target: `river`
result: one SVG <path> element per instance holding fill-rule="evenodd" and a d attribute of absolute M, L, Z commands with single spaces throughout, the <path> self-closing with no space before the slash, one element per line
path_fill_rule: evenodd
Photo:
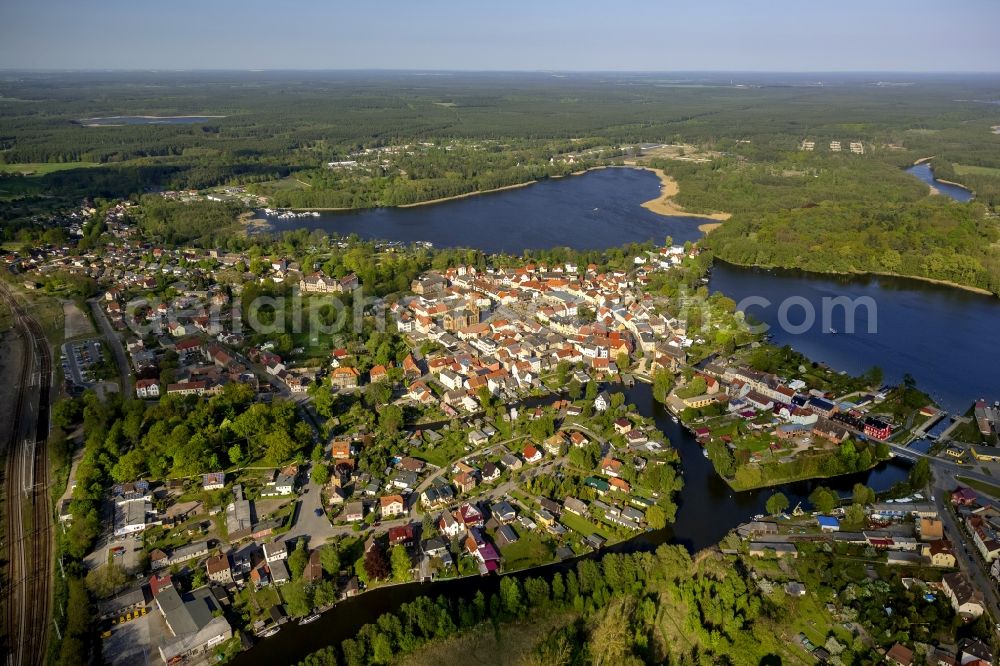
<path fill-rule="evenodd" d="M 773 305 L 748 308 L 756 318 L 770 325 L 775 343 L 789 344 L 814 359 L 848 372 L 860 372 L 876 364 L 882 367 L 889 382 L 909 372 L 946 410 L 963 412 L 974 398 L 1000 394 L 1000 355 L 995 334 L 1000 328 L 1000 300 L 970 292 L 904 278 L 826 276 L 801 272 L 747 269 L 716 263 L 708 286 L 739 301 L 751 296 L 764 298 Z M 488 251 L 519 252 L 525 248 L 564 245 L 585 249 L 613 247 L 634 240 L 661 239 L 668 234 L 678 241 L 696 238 L 698 219 L 657 217 L 637 204 L 657 196 L 659 180 L 649 173 L 626 169 L 610 169 L 508 191 L 421 208 L 376 210 L 275 224 L 322 228 L 328 231 L 404 241 L 427 240 L 441 246 L 472 246 Z M 825 480 L 799 482 L 772 489 L 734 493 L 716 474 L 696 441 L 652 397 L 651 386 L 639 384 L 625 390 L 628 404 L 635 404 L 639 413 L 652 417 L 681 455 L 685 485 L 678 498 L 676 522 L 666 529 L 642 534 L 612 548 L 624 552 L 652 548 L 663 543 L 679 543 L 693 552 L 718 542 L 732 528 L 763 511 L 766 498 L 779 489 L 796 505 L 821 483 L 846 494 L 857 481 L 882 491 L 906 477 L 909 464 L 894 459 L 866 472 Z M 381 588 L 344 601 L 310 626 L 285 625 L 279 634 L 238 657 L 236 664 L 291 663 L 311 652 L 353 636 L 363 625 L 421 595 L 470 597 L 480 590 L 487 594 L 498 590 L 499 576 L 428 583 L 415 583 Z M 876 332 L 868 333 L 869 312 L 861 307 L 851 335 L 841 310 L 826 322 L 822 321 L 822 299 L 837 296 L 874 300 Z M 796 335 L 778 327 L 778 305 L 791 296 L 816 308 L 817 324 Z M 547 575 L 574 565 L 569 561 L 511 575 Z M 792 323 L 801 322 L 801 306 L 789 314 Z"/>
<path fill-rule="evenodd" d="M 936 189 L 941 194 L 961 202 L 965 202 L 970 201 L 973 197 L 973 193 L 969 190 L 962 187 L 942 182 L 934 178 L 932 167 L 929 162 L 925 162 L 912 166 L 906 169 L 906 171 Z"/>
<path fill-rule="evenodd" d="M 1000 329 L 1000 301 L 995 297 L 913 279 L 886 277 L 830 276 L 799 271 L 737 267 L 716 261 L 712 271 L 710 288 L 734 299 L 738 303 L 750 298 L 765 299 L 771 305 L 749 305 L 747 312 L 766 324 L 775 344 L 787 344 L 816 361 L 825 362 L 835 369 L 858 374 L 875 365 L 881 366 L 888 382 L 896 383 L 908 372 L 917 380 L 918 387 L 929 393 L 941 406 L 952 412 L 964 412 L 977 397 L 1000 399 L 1000 348 L 997 333 Z M 800 334 L 780 325 L 780 305 L 790 299 L 804 299 L 816 316 L 814 324 Z M 849 333 L 844 308 L 834 308 L 827 321 L 823 321 L 823 300 L 846 296 L 857 304 L 868 298 L 875 308 L 857 307 L 853 334 Z M 785 320 L 794 325 L 804 323 L 805 307 L 793 305 Z"/>
<path fill-rule="evenodd" d="M 381 208 L 339 212 L 321 212 L 319 217 L 301 217 L 285 220 L 258 212 L 277 231 L 300 228 L 319 229 L 344 236 L 354 233 L 363 238 L 408 242 L 427 241 L 438 247 L 475 247 L 486 252 L 519 254 L 524 250 L 567 246 L 582 250 L 601 249 L 652 240 L 662 243 L 665 236 L 670 235 L 678 243 L 699 238 L 698 226 L 706 220 L 692 217 L 665 217 L 643 208 L 640 204 L 658 197 L 661 182 L 653 172 L 628 168 L 610 168 L 591 171 L 581 175 L 546 180 L 520 188 L 478 195 L 436 204 L 404 208 Z"/>
<path fill-rule="evenodd" d="M 788 496 L 792 507 L 806 498 L 816 485 L 826 485 L 846 496 L 857 482 L 865 483 L 878 491 L 885 490 L 907 476 L 909 463 L 894 459 L 865 472 L 824 480 L 798 482 L 775 488 L 736 493 L 715 473 L 710 461 L 703 456 L 701 447 L 687 430 L 672 421 L 667 410 L 654 400 L 650 385 L 638 383 L 624 390 L 627 404 L 635 404 L 638 413 L 655 418 L 657 427 L 666 434 L 681 456 L 685 484 L 678 498 L 678 510 L 675 523 L 665 529 L 643 533 L 610 549 L 621 553 L 654 548 L 663 543 L 679 543 L 693 552 L 717 543 L 730 529 L 764 511 L 765 502 L 773 492 L 780 490 Z M 499 590 L 499 576 L 486 576 L 428 583 L 415 583 L 379 588 L 339 603 L 319 620 L 305 627 L 287 623 L 275 637 L 261 640 L 251 651 L 242 654 L 232 663 L 242 665 L 284 663 L 295 663 L 311 652 L 354 636 L 362 625 L 375 621 L 381 614 L 396 610 L 400 605 L 422 595 L 470 598 L 478 591 L 489 594 Z M 574 559 L 509 575 L 519 576 L 548 576 L 576 565 Z"/>

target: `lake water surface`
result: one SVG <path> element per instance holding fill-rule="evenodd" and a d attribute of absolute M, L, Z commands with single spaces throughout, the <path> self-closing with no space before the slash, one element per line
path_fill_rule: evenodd
<path fill-rule="evenodd" d="M 934 178 L 933 171 L 929 162 L 925 162 L 920 164 L 909 167 L 906 171 L 939 191 L 941 195 L 947 196 L 961 202 L 967 202 L 973 198 L 973 192 L 964 188 L 942 182 Z"/>
<path fill-rule="evenodd" d="M 628 168 L 611 168 L 591 171 L 581 175 L 543 181 L 519 188 L 458 199 L 436 204 L 404 208 L 381 208 L 341 212 L 321 212 L 320 217 L 283 220 L 258 212 L 278 230 L 299 228 L 318 229 L 344 236 L 354 233 L 363 238 L 408 242 L 427 241 L 438 247 L 474 247 L 490 253 L 501 252 L 519 254 L 524 250 L 567 246 L 582 250 L 601 249 L 650 240 L 662 243 L 668 234 L 678 243 L 699 238 L 698 226 L 705 221 L 699 218 L 662 216 L 643 208 L 641 204 L 657 197 L 660 192 L 660 180 L 653 172 Z"/>

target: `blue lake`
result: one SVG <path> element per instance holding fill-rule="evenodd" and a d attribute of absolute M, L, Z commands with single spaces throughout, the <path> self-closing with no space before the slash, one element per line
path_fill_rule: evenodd
<path fill-rule="evenodd" d="M 406 243 L 425 241 L 439 247 L 474 247 L 485 251 L 519 254 L 525 250 L 566 246 L 584 250 L 601 249 L 650 240 L 661 242 L 668 234 L 678 243 L 699 238 L 698 225 L 706 221 L 698 218 L 662 216 L 643 208 L 641 204 L 660 195 L 660 179 L 651 172 L 628 168 L 610 168 L 564 178 L 547 180 L 519 188 L 463 198 L 441 203 L 407 208 L 382 208 L 343 212 L 321 212 L 320 217 L 283 220 L 257 212 L 272 224 L 276 231 L 299 228 L 318 229 L 345 236 L 353 233 L 363 238 L 396 240 Z"/>
<path fill-rule="evenodd" d="M 906 373 L 914 375 L 918 385 L 948 411 L 963 413 L 976 398 L 1000 399 L 1000 353 L 996 333 L 1000 328 L 1000 299 L 950 287 L 905 278 L 828 276 L 797 271 L 742 268 L 716 261 L 709 287 L 747 305 L 745 310 L 767 326 L 775 344 L 788 344 L 812 359 L 856 375 L 877 364 L 884 370 L 886 382 L 899 382 Z M 844 308 L 833 308 L 824 322 L 824 300 L 845 296 L 855 302 L 868 298 L 875 308 L 856 307 L 851 333 Z M 816 320 L 800 333 L 794 329 L 805 322 L 807 303 Z M 799 304 L 789 306 L 783 318 L 780 306 L 793 297 Z M 766 300 L 754 304 L 749 298 Z M 782 326 L 783 319 L 793 327 Z"/>
<path fill-rule="evenodd" d="M 941 182 L 935 179 L 933 173 L 930 163 L 924 163 L 907 168 L 906 171 L 929 185 L 934 187 L 943 195 L 961 202 L 967 202 L 973 198 L 973 193 L 965 188 Z"/>

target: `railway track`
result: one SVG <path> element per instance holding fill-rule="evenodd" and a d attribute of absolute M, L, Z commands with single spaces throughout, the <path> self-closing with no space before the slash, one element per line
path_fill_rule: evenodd
<path fill-rule="evenodd" d="M 11 430 L 7 444 L 4 471 L 4 506 L 6 571 L 2 581 L 4 607 L 6 663 L 10 666 L 31 666 L 45 662 L 50 617 L 53 550 L 52 509 L 50 502 L 47 446 L 52 368 L 50 346 L 38 322 L 25 312 L 12 296 L 6 285 L 0 284 L 0 296 L 8 306 L 24 346 L 21 362 L 17 395 L 11 410 L 0 406 L 0 412 L 8 414 Z"/>

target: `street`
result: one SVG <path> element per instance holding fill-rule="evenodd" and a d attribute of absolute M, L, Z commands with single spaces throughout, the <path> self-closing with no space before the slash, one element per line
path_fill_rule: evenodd
<path fill-rule="evenodd" d="M 134 396 L 134 387 L 131 376 L 129 362 L 120 337 L 111 325 L 97 299 L 90 299 L 89 303 L 95 319 L 101 329 L 115 359 L 121 381 L 122 394 L 130 397 Z"/>

